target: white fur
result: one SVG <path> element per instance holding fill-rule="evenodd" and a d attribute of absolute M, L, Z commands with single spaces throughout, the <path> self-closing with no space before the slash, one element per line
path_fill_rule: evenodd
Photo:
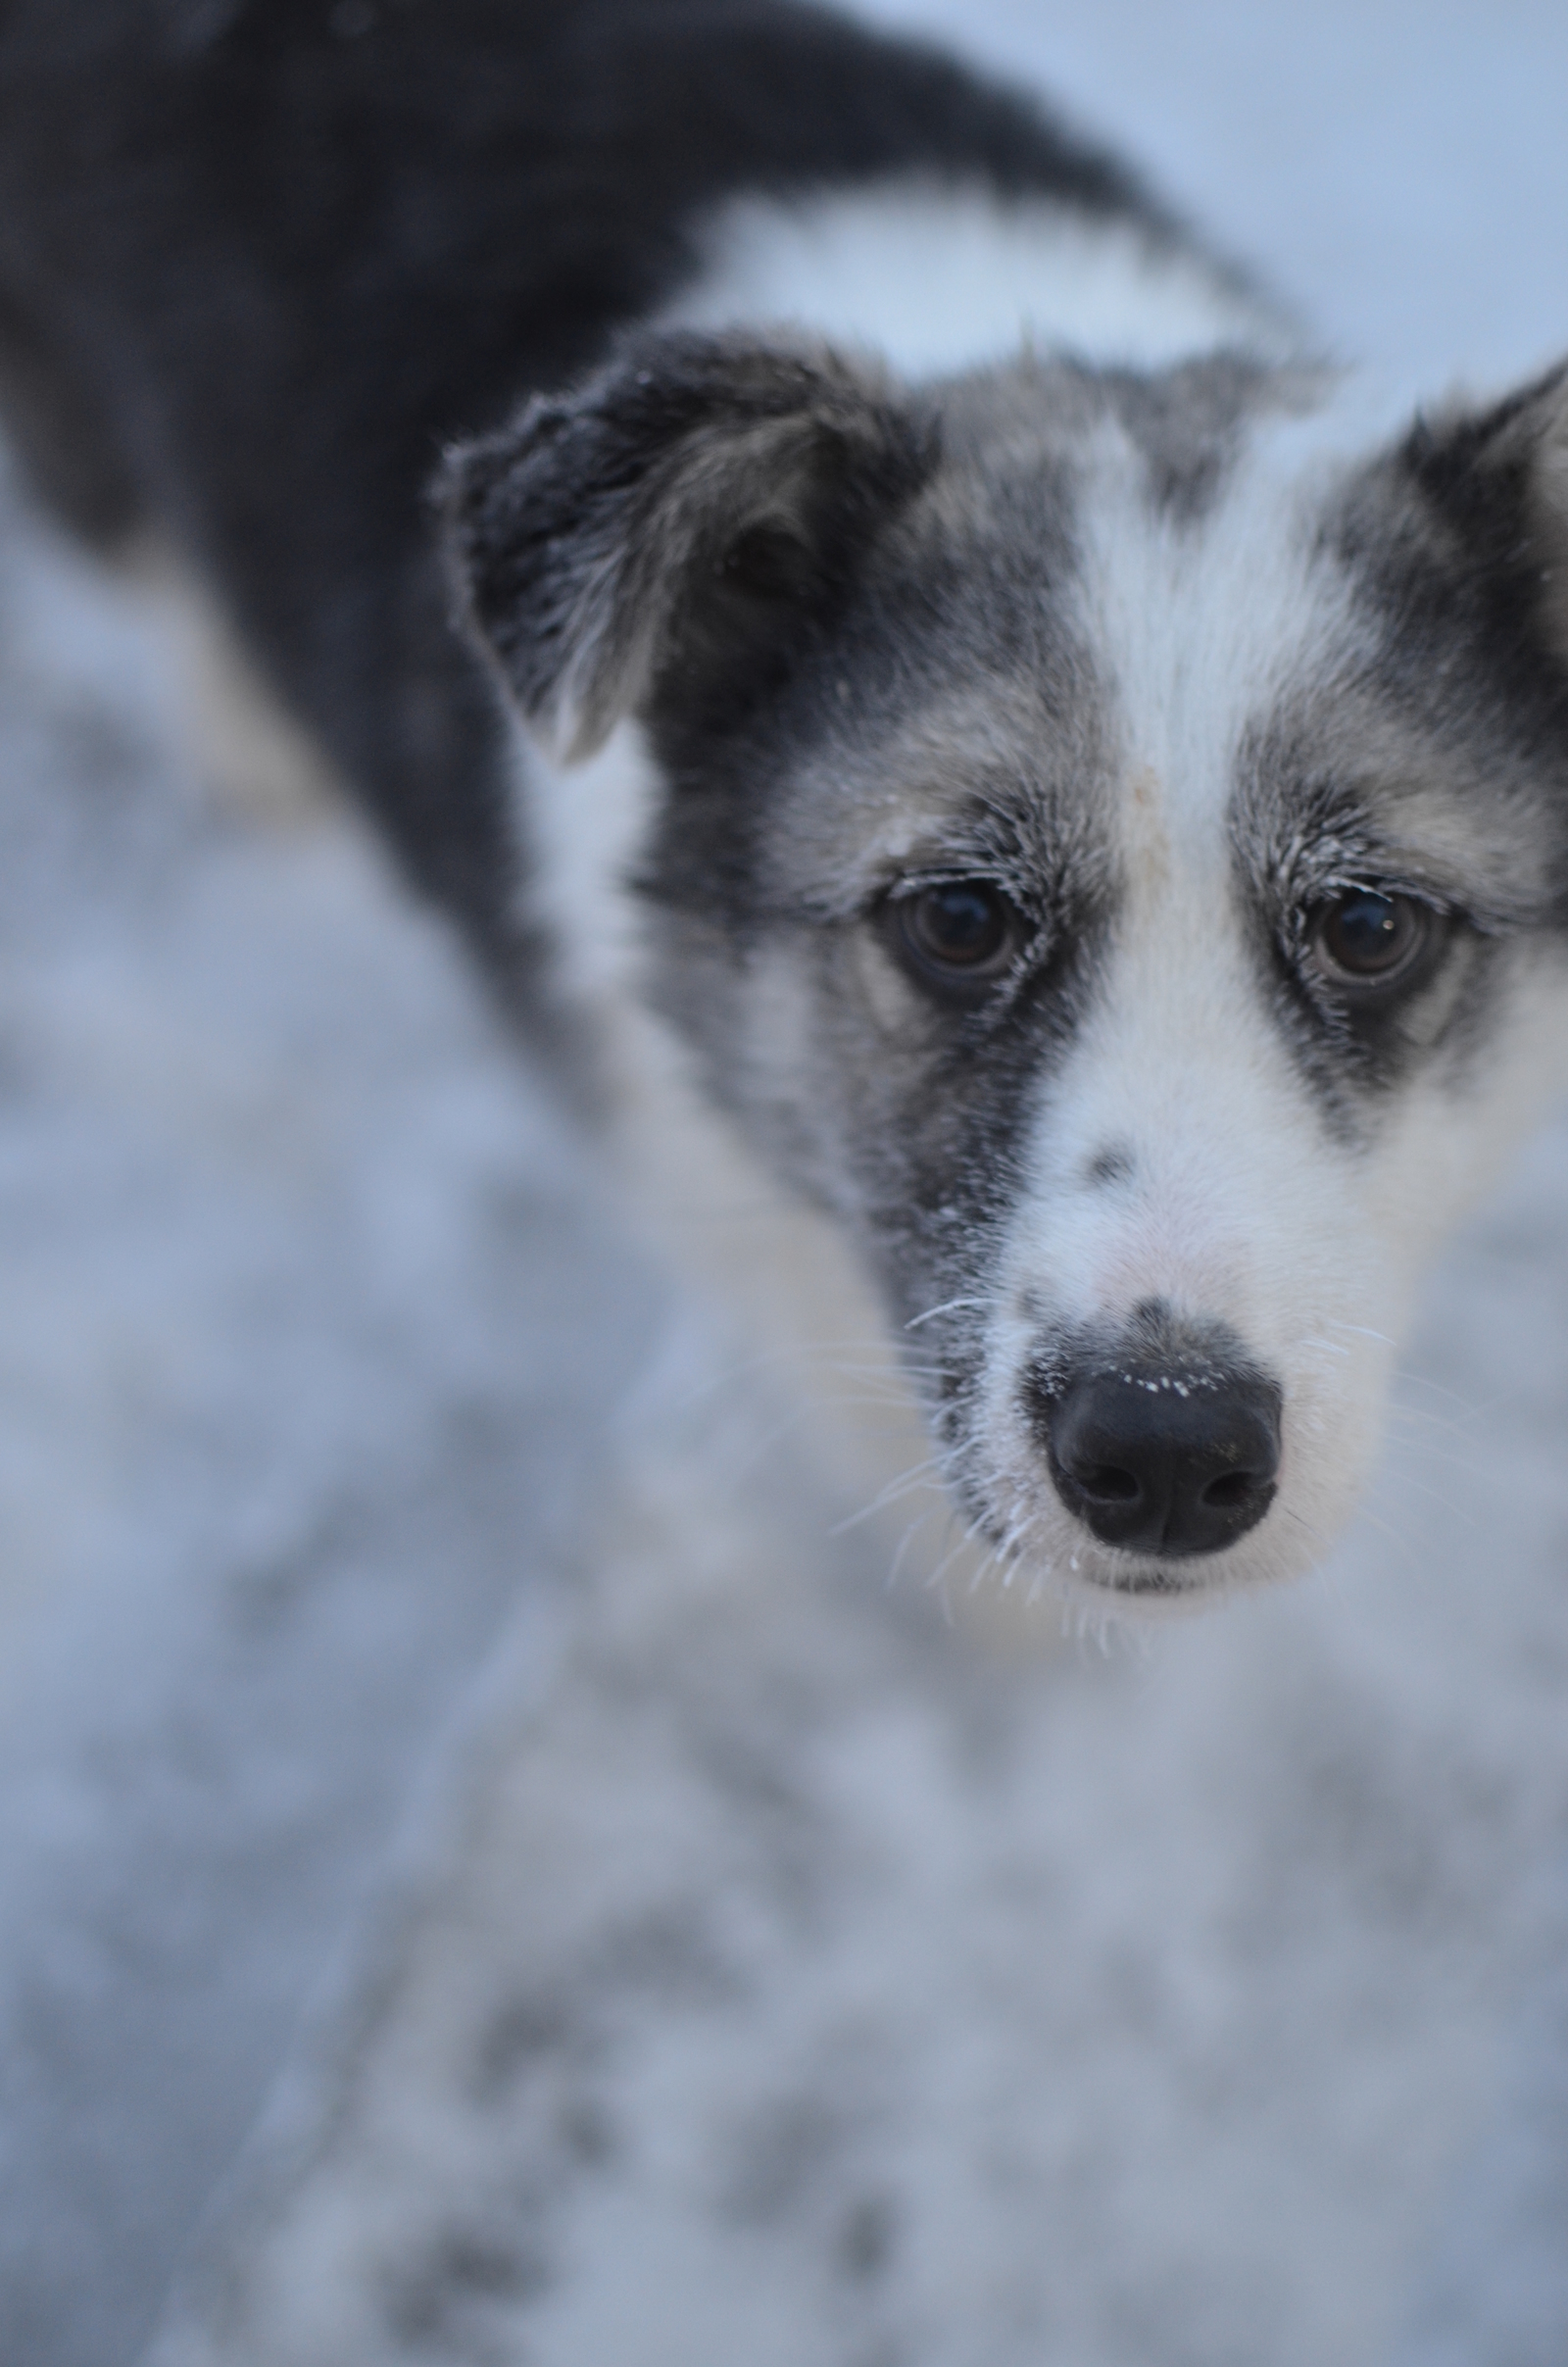
<path fill-rule="evenodd" d="M 640 725 L 629 718 L 620 722 L 589 760 L 575 765 L 557 763 L 515 724 L 514 762 L 520 807 L 526 817 L 529 856 L 540 909 L 557 921 L 560 979 L 569 995 L 597 1009 L 635 990 L 637 975 L 637 922 L 625 889 L 657 810 L 662 785 Z"/>
<path fill-rule="evenodd" d="M 1073 351 L 1103 362 L 1154 368 L 1226 343 L 1279 345 L 1282 330 L 1261 305 L 1243 298 L 1200 259 L 1161 252 L 1136 224 L 1096 219 L 1038 201 L 1007 204 L 982 188 L 902 182 L 793 203 L 749 198 L 728 205 L 708 227 L 704 275 L 661 316 L 666 324 L 717 330 L 739 322 L 789 325 L 853 349 L 872 349 L 906 376 L 933 375 L 1003 359 L 1022 345 Z"/>

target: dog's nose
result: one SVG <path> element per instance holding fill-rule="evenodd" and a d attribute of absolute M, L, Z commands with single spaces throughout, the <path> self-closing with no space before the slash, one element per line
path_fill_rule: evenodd
<path fill-rule="evenodd" d="M 1208 1369 L 1194 1374 L 1134 1365 L 1083 1376 L 1038 1404 L 1053 1478 L 1061 1501 L 1102 1542 L 1140 1554 L 1172 1558 L 1213 1553 L 1232 1544 L 1259 1521 L 1273 1500 L 1280 1455 L 1280 1392 L 1262 1375 Z"/>

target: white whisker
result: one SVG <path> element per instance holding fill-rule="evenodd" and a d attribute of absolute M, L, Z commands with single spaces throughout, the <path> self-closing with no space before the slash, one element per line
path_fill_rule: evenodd
<path fill-rule="evenodd" d="M 981 1299 L 969 1297 L 956 1297 L 927 1309 L 907 1321 L 904 1327 L 906 1331 L 913 1330 L 942 1315 L 959 1309 L 983 1309 L 986 1303 Z"/>
<path fill-rule="evenodd" d="M 890 1479 L 877 1495 L 854 1512 L 844 1517 L 829 1530 L 828 1535 L 836 1538 L 847 1534 L 880 1511 L 900 1502 L 905 1496 L 930 1484 L 930 1474 L 941 1471 L 944 1458 L 940 1455 L 934 1455 Z"/>

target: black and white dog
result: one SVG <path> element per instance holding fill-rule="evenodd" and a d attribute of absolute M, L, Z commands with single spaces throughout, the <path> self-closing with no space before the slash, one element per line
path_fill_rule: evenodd
<path fill-rule="evenodd" d="M 11 430 L 44 492 L 101 545 L 152 528 L 173 546 L 519 1011 L 558 996 L 598 1027 L 605 1098 L 640 1131 L 637 1163 L 673 1209 L 748 1208 L 729 1264 L 814 1351 L 881 1327 L 883 1367 L 921 1403 L 974 1550 L 1011 1578 L 1154 1604 L 1298 1569 L 1322 1553 L 1367 1473 L 1392 1356 L 1428 1251 L 1568 1074 L 1568 374 L 1378 436 L 1244 277 L 1206 255 L 1110 160 L 940 58 L 786 0 L 11 0 L 0 17 L 0 364 Z M 789 1247 L 761 1248 L 751 1217 L 766 1201 Z"/>

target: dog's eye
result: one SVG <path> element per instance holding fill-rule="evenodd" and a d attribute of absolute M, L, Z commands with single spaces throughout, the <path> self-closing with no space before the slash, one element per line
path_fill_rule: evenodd
<path fill-rule="evenodd" d="M 1018 944 L 1022 924 L 1013 905 L 998 887 L 985 880 L 958 880 L 937 884 L 894 901 L 889 911 L 898 950 L 923 980 L 960 996 L 992 984 L 1006 968 Z"/>
<path fill-rule="evenodd" d="M 1407 897 L 1384 895 L 1369 889 L 1350 888 L 1320 907 L 1312 917 L 1309 945 L 1317 968 L 1331 984 L 1347 988 L 1381 989 L 1406 978 L 1431 941 L 1437 916 L 1431 909 Z"/>

